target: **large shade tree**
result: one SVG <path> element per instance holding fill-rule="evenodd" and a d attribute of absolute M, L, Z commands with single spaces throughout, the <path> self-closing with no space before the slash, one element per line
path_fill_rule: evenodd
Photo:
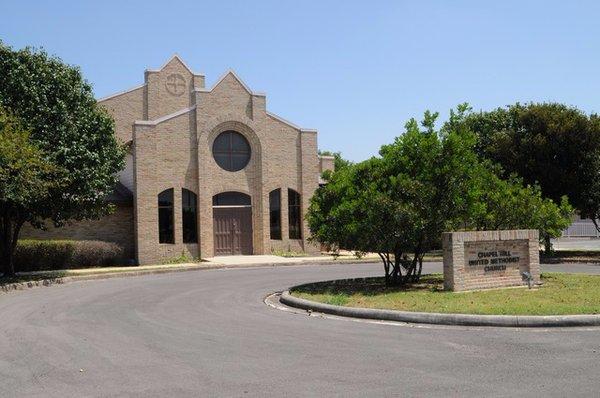
<path fill-rule="evenodd" d="M 313 239 L 326 245 L 367 252 L 377 252 L 383 262 L 386 282 L 391 285 L 417 281 L 421 275 L 423 255 L 428 251 L 440 247 L 442 232 L 461 229 L 481 229 L 538 228 L 545 235 L 555 236 L 569 220 L 571 209 L 565 197 L 559 207 L 552 200 L 543 198 L 538 187 L 523 186 L 519 179 L 502 180 L 496 173 L 497 167 L 479 159 L 475 151 L 476 138 L 463 122 L 468 107 L 464 105 L 458 108 L 458 112 L 451 112 L 450 121 L 440 130 L 435 129 L 434 124 L 437 114 L 426 113 L 420 127 L 414 119 L 406 124 L 406 132 L 389 145 L 383 145 L 378 156 L 332 174 L 328 184 L 318 189 L 312 199 L 307 217 Z"/>
<path fill-rule="evenodd" d="M 465 124 L 478 135 L 477 153 L 502 166 L 505 178 L 515 173 L 522 178 L 525 183 L 530 185 L 539 184 L 543 195 L 556 203 L 560 203 L 562 195 L 567 195 L 573 206 L 578 210 L 582 217 L 597 220 L 600 216 L 600 118 L 595 114 L 588 115 L 576 108 L 557 103 L 541 103 L 517 104 L 485 112 L 470 113 L 465 119 Z"/>
<path fill-rule="evenodd" d="M 50 190 L 59 187 L 61 170 L 45 159 L 44 155 L 37 145 L 30 141 L 30 134 L 19 119 L 0 107 L 0 255 L 0 261 L 4 266 L 4 274 L 10 274 L 14 273 L 12 257 L 21 227 L 30 217 L 30 209 L 43 206 L 48 197 Z"/>
<path fill-rule="evenodd" d="M 551 199 L 543 197 L 540 185 L 525 185 L 521 178 L 513 175 L 505 178 L 501 178 L 500 168 L 487 161 L 482 161 L 477 167 L 471 187 L 476 198 L 465 222 L 465 227 L 477 230 L 526 229 L 539 229 L 540 241 L 544 244 L 546 252 L 552 250 L 551 238 L 561 237 L 563 230 L 570 225 L 573 208 L 569 202 L 567 196 L 562 196 L 557 204 Z"/>
<path fill-rule="evenodd" d="M 60 227 L 71 220 L 96 219 L 112 211 L 106 200 L 116 184 L 118 171 L 123 167 L 124 149 L 115 138 L 113 120 L 95 101 L 90 84 L 83 79 L 79 68 L 67 65 L 58 58 L 49 55 L 45 52 L 30 49 L 14 50 L 0 42 L 0 105 L 12 115 L 20 120 L 18 130 L 26 130 L 27 138 L 23 151 L 27 152 L 31 162 L 47 165 L 54 171 L 45 175 L 42 170 L 34 177 L 45 181 L 46 186 L 29 191 L 37 200 L 20 200 L 18 195 L 0 197 L 0 215 L 4 228 L 0 233 L 0 259 L 4 275 L 14 275 L 12 256 L 16 240 L 23 223 L 29 222 L 36 227 L 43 228 L 46 221 Z M 14 140 L 24 140 L 25 134 L 10 133 Z M 9 173 L 7 183 L 15 184 L 11 178 L 26 178 L 22 175 L 14 176 Z M 20 208 L 18 217 L 11 209 Z"/>
<path fill-rule="evenodd" d="M 468 188 L 469 177 L 478 158 L 471 149 L 474 143 L 472 135 L 467 130 L 437 131 L 434 126 L 437 115 L 427 112 L 420 126 L 414 118 L 406 124 L 406 132 L 389 145 L 384 145 L 380 151 L 380 156 L 347 168 L 333 174 L 328 184 L 317 191 L 312 200 L 307 217 L 314 239 L 327 245 L 367 252 L 378 252 L 384 265 L 386 281 L 390 284 L 400 284 L 418 280 L 421 273 L 423 255 L 434 247 L 438 247 L 442 231 L 456 229 L 464 219 L 473 199 Z M 460 117 L 462 112 L 451 117 Z"/>

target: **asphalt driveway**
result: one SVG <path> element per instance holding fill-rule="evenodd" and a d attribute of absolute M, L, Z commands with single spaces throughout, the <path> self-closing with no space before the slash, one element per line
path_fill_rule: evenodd
<path fill-rule="evenodd" d="M 214 396 L 504 396 L 594 396 L 600 391 L 600 329 L 517 330 L 511 329 L 392 325 L 323 318 L 281 311 L 263 304 L 263 298 L 270 293 L 298 283 L 337 278 L 379 275 L 381 271 L 379 264 L 295 266 L 269 268 L 212 270 L 79 282 L 0 295 L 0 397 L 38 396 L 43 397 L 120 396 L 135 397 Z M 550 265 L 543 269 L 600 273 L 600 266 L 576 265 Z M 440 264 L 427 264 L 427 271 L 440 270 Z"/>

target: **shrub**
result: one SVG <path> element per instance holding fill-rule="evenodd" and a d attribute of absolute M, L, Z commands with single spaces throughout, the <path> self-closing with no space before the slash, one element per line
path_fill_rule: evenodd
<path fill-rule="evenodd" d="M 272 255 L 277 256 L 290 258 L 293 257 L 304 257 L 308 256 L 308 254 L 304 252 L 299 252 L 291 250 L 273 249 L 271 251 Z"/>
<path fill-rule="evenodd" d="M 362 259 L 367 253 L 362 251 L 356 251 L 355 250 L 354 255 L 357 259 Z"/>
<path fill-rule="evenodd" d="M 115 243 L 102 241 L 44 240 L 19 240 L 15 254 L 15 268 L 22 272 L 80 268 L 88 268 L 126 264 L 124 248 Z"/>
<path fill-rule="evenodd" d="M 201 261 L 199 256 L 195 257 L 182 251 L 182 253 L 178 256 L 169 259 L 163 262 L 163 264 L 176 264 L 193 263 Z"/>

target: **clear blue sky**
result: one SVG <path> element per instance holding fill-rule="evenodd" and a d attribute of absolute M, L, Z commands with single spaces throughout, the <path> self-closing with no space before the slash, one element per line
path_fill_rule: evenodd
<path fill-rule="evenodd" d="M 96 95 L 101 97 L 142 83 L 144 68 L 158 68 L 174 53 L 178 53 L 194 71 L 205 73 L 209 87 L 230 67 L 254 90 L 266 92 L 269 110 L 304 127 L 319 129 L 319 148 L 340 151 L 351 160 L 361 160 L 376 154 L 380 146 L 401 133 L 406 120 L 428 109 L 441 112 L 444 119 L 451 107 L 467 100 L 476 109 L 488 109 L 520 101 L 558 101 L 577 106 L 588 112 L 600 111 L 600 2 L 594 1 L 324 1 L 135 1 L 2 1 L 0 8 L 0 38 L 14 47 L 41 46 L 69 63 L 80 65 L 86 78 L 93 84 Z"/>

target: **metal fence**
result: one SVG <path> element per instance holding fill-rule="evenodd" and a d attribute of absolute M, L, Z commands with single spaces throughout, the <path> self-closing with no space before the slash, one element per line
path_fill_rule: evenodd
<path fill-rule="evenodd" d="M 594 225 L 591 220 L 579 220 L 576 221 L 563 231 L 562 236 L 565 237 L 593 237 L 597 238 L 600 237 L 600 233 L 599 233 Z"/>

